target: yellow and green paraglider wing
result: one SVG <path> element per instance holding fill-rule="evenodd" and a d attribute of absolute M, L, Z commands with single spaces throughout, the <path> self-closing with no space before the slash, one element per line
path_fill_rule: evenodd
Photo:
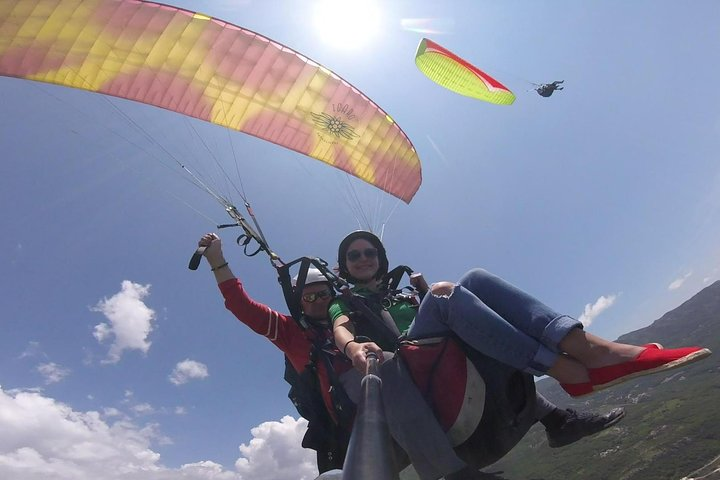
<path fill-rule="evenodd" d="M 370 183 L 409 203 L 421 183 L 421 169 L 418 156 L 410 140 L 386 112 L 339 76 L 287 47 L 246 29 L 208 16 L 154 2 L 134 0 L 1 0 L 0 5 L 0 75 L 52 83 L 143 102 L 247 133 L 320 160 Z"/>
<path fill-rule="evenodd" d="M 416 52 L 415 62 L 418 68 L 429 78 L 440 85 L 459 94 L 496 104 L 509 105 L 515 101 L 515 95 L 502 84 L 473 65 L 432 41 L 424 38 L 420 43 Z"/>

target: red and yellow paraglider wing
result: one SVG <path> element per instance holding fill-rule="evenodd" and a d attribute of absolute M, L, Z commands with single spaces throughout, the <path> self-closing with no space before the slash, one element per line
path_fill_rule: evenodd
<path fill-rule="evenodd" d="M 463 59 L 429 39 L 422 39 L 418 47 L 415 60 L 418 68 L 429 78 L 440 85 L 454 92 L 470 97 L 496 104 L 509 105 L 514 102 L 515 96 L 509 89 L 487 74 Z"/>
<path fill-rule="evenodd" d="M 409 202 L 421 184 L 420 162 L 412 143 L 398 126 L 382 109 L 337 75 L 288 48 L 256 33 L 210 17 L 166 5 L 135 0 L 3 0 L 0 4 L 0 74 L 73 87 L 147 103 L 247 133 L 326 162 Z"/>

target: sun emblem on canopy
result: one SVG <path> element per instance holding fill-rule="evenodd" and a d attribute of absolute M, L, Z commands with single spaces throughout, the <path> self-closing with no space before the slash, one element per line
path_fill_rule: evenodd
<path fill-rule="evenodd" d="M 323 131 L 331 134 L 337 138 L 344 138 L 348 140 L 351 140 L 359 136 L 351 125 L 341 119 L 341 118 L 324 113 L 319 114 L 311 113 L 315 125 Z"/>

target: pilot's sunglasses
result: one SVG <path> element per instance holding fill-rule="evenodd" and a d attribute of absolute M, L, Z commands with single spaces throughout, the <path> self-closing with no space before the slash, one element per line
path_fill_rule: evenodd
<path fill-rule="evenodd" d="M 346 257 L 348 261 L 353 262 L 357 261 L 364 255 L 368 259 L 372 259 L 376 258 L 378 254 L 378 250 L 375 248 L 367 248 L 363 251 L 357 250 L 351 250 L 347 252 Z"/>
<path fill-rule="evenodd" d="M 317 300 L 327 298 L 333 295 L 330 290 L 322 290 L 318 292 L 308 293 L 302 295 L 302 300 L 308 303 L 313 303 Z"/>

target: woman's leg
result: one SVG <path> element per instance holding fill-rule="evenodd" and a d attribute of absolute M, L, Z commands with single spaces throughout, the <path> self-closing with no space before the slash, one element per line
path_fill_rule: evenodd
<path fill-rule="evenodd" d="M 504 318 L 462 285 L 453 285 L 445 282 L 433 285 L 429 294 L 425 296 L 414 322 L 408 330 L 408 336 L 412 339 L 446 334 L 452 332 L 475 349 L 510 366 L 535 375 L 554 374 L 551 368 L 560 362 L 559 380 L 573 383 L 587 381 L 582 365 L 562 356 Z M 528 319 L 536 326 L 535 330 L 541 333 L 547 331 L 561 339 L 568 331 L 580 326 L 579 322 L 565 316 L 559 316 L 553 312 L 542 316 L 533 308 L 528 308 L 536 312 L 524 316 L 522 321 L 515 322 L 525 327 Z M 517 296 L 515 301 L 522 302 L 521 297 Z M 517 311 L 526 314 L 521 307 Z M 548 328 L 548 324 L 553 324 L 553 328 Z"/>
<path fill-rule="evenodd" d="M 581 330 L 577 330 L 569 333 L 559 344 L 561 350 L 579 361 L 588 368 L 597 368 L 629 361 L 635 359 L 646 347 L 623 344 L 606 340 L 597 336 Z"/>
<path fill-rule="evenodd" d="M 466 273 L 458 283 L 469 290 L 484 303 L 503 318 L 525 333 L 537 339 L 551 350 L 563 353 L 590 369 L 598 368 L 630 361 L 636 359 L 646 348 L 610 341 L 584 331 L 580 323 L 568 316 L 559 314 L 538 300 L 504 280 L 482 269 L 473 269 Z M 564 371 L 572 365 L 558 365 L 556 369 Z"/>
<path fill-rule="evenodd" d="M 562 351 L 558 346 L 570 331 L 582 328 L 582 324 L 578 321 L 567 315 L 560 314 L 524 291 L 518 288 L 499 277 L 481 269 L 474 269 L 469 271 L 459 280 L 458 284 L 463 286 L 506 321 L 524 333 L 536 339 L 550 349 L 557 352 Z"/>
<path fill-rule="evenodd" d="M 580 322 L 566 315 L 560 315 L 530 295 L 499 278 L 481 269 L 474 269 L 463 276 L 458 285 L 442 282 L 431 287 L 431 293 L 425 296 L 416 318 L 408 332 L 410 339 L 454 333 L 473 348 L 510 366 L 535 375 L 550 375 L 564 384 L 563 388 L 574 397 L 599 390 L 634 377 L 678 367 L 704 358 L 712 353 L 707 349 L 695 347 L 665 350 L 623 344 L 609 341 L 583 331 Z"/>

